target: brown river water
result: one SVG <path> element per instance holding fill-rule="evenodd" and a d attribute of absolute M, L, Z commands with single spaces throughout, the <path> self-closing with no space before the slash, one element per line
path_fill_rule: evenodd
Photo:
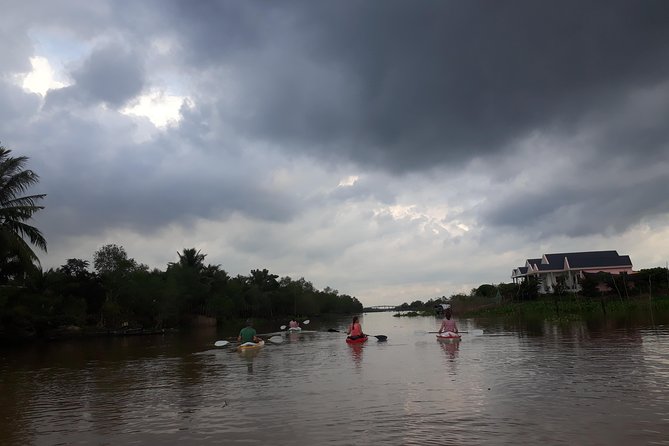
<path fill-rule="evenodd" d="M 362 346 L 347 346 L 343 334 L 327 332 L 328 327 L 343 330 L 347 320 L 319 324 L 316 320 L 305 327 L 318 332 L 287 336 L 283 343 L 269 344 L 258 352 L 240 354 L 229 347 L 215 348 L 213 342 L 231 334 L 206 331 L 168 335 L 62 341 L 0 349 L 0 445 L 371 445 L 669 445 L 669 325 L 622 324 L 577 322 L 558 326 L 545 322 L 508 324 L 493 320 L 458 320 L 460 329 L 485 329 L 482 335 L 464 334 L 461 343 L 439 343 L 433 335 L 420 333 L 435 330 L 441 321 L 433 317 L 394 318 L 391 313 L 364 314 L 361 322 L 365 333 L 389 336 L 385 344 L 371 340 Z"/>

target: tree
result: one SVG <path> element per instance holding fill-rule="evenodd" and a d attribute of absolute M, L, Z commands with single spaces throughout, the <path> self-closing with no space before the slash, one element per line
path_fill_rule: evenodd
<path fill-rule="evenodd" d="M 104 246 L 94 253 L 94 269 L 102 276 L 118 275 L 122 276 L 137 269 L 138 266 L 135 260 L 128 258 L 126 251 L 123 247 L 113 244 L 109 244 Z"/>
<path fill-rule="evenodd" d="M 192 248 L 187 249 L 183 249 L 183 254 L 177 252 L 179 258 L 179 262 L 172 262 L 168 263 L 168 269 L 172 269 L 177 267 L 184 268 L 189 268 L 194 269 L 199 272 L 205 269 L 204 260 L 207 254 L 201 254 L 199 250 Z"/>
<path fill-rule="evenodd" d="M 566 285 L 566 278 L 563 276 L 560 276 L 556 277 L 556 282 L 553 287 L 553 294 L 556 296 L 561 296 L 565 294 L 567 288 Z"/>
<path fill-rule="evenodd" d="M 482 297 L 491 298 L 495 297 L 497 293 L 497 289 L 498 288 L 493 285 L 489 284 L 483 284 L 473 290 L 473 295 Z"/>
<path fill-rule="evenodd" d="M 35 270 L 39 265 L 39 259 L 31 248 L 30 244 L 47 251 L 47 243 L 41 232 L 35 227 L 27 224 L 35 212 L 44 208 L 35 204 L 47 194 L 21 196 L 27 189 L 38 182 L 39 178 L 37 174 L 24 168 L 28 158 L 23 156 L 19 157 L 10 157 L 11 151 L 0 145 L 0 283 L 16 277 L 24 272 Z M 25 239 L 29 239 L 29 245 Z"/>
<path fill-rule="evenodd" d="M 130 274 L 134 272 L 149 269 L 144 265 L 138 265 L 134 259 L 128 258 L 127 254 L 124 248 L 113 244 L 109 244 L 104 246 L 94 253 L 94 267 L 101 278 L 106 292 L 105 300 L 102 306 L 102 312 L 100 316 L 100 325 L 112 324 L 113 325 L 120 322 L 121 310 L 118 299 L 122 293 L 122 289 L 127 283 L 127 279 Z"/>
<path fill-rule="evenodd" d="M 519 293 L 521 300 L 535 300 L 538 298 L 539 280 L 534 276 L 527 276 L 520 285 Z"/>
<path fill-rule="evenodd" d="M 75 278 L 81 278 L 85 279 L 90 277 L 91 273 L 88 271 L 89 263 L 88 261 L 80 259 L 73 258 L 66 260 L 66 264 L 61 266 L 60 269 L 62 273 L 70 277 Z"/>

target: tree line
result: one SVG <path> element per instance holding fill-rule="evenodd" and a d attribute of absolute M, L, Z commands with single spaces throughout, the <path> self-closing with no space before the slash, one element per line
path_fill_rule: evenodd
<path fill-rule="evenodd" d="M 253 269 L 249 274 L 232 277 L 218 265 L 204 264 L 205 255 L 194 248 L 183 249 L 176 261 L 168 264 L 165 270 L 151 269 L 129 257 L 123 247 L 111 244 L 95 251 L 92 272 L 88 260 L 69 258 L 64 265 L 40 274 L 30 274 L 3 286 L 0 301 L 0 333 L 39 335 L 61 326 L 92 327 L 111 329 L 162 329 L 190 325 L 195 317 L 214 318 L 218 323 L 251 317 L 267 318 L 334 313 L 348 314 L 362 311 L 362 305 L 356 298 L 327 287 L 320 291 L 304 278 L 279 277 L 265 269 Z"/>

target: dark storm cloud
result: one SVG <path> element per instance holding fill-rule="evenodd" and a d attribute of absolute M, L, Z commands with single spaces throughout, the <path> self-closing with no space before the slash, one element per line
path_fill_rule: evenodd
<path fill-rule="evenodd" d="M 86 104 L 103 102 L 115 107 L 122 106 L 135 97 L 140 94 L 145 84 L 145 74 L 141 55 L 117 45 L 111 45 L 97 49 L 84 61 L 82 65 L 73 71 L 72 76 L 74 84 L 68 87 L 50 92 L 47 98 L 47 106 L 70 103 L 74 100 Z"/>
<path fill-rule="evenodd" d="M 603 186 L 584 179 L 578 184 L 555 184 L 537 193 L 528 193 L 521 191 L 511 197 L 496 197 L 493 204 L 482 212 L 482 216 L 487 223 L 494 227 L 508 227 L 527 231 L 531 237 L 541 238 L 559 234 L 575 237 L 623 232 L 641 220 L 664 214 L 669 210 L 669 197 L 666 193 L 669 183 L 667 176 L 664 172 L 650 177 L 642 182 L 637 178 L 631 181 L 613 181 Z M 634 172 L 627 175 L 634 176 Z"/>
<path fill-rule="evenodd" d="M 54 234 L 73 235 L 96 234 L 106 228 L 127 228 L 145 234 L 172 223 L 188 225 L 199 218 L 225 219 L 236 212 L 265 221 L 286 221 L 299 211 L 294 202 L 279 192 L 267 189 L 257 180 L 262 178 L 262 166 L 255 166 L 240 160 L 229 159 L 229 164 L 202 159 L 195 150 L 186 155 L 178 153 L 189 143 L 175 138 L 166 138 L 144 144 L 137 144 L 131 141 L 132 125 L 122 118 L 115 122 L 110 118 L 100 125 L 83 118 L 65 114 L 57 119 L 47 121 L 36 127 L 42 133 L 55 135 L 78 134 L 78 145 L 72 146 L 65 140 L 55 139 L 43 142 L 43 150 L 50 152 L 48 161 L 38 158 L 33 160 L 35 170 L 41 173 L 40 189 L 49 191 L 46 203 L 51 212 L 41 217 Z"/>
<path fill-rule="evenodd" d="M 235 123 L 251 135 L 329 156 L 344 156 L 361 163 L 399 171 L 423 168 L 438 163 L 456 163 L 501 150 L 534 130 L 569 132 L 588 111 L 604 110 L 628 90 L 651 86 L 669 78 L 669 3 L 658 1 L 476 2 L 425 1 L 309 2 L 270 4 L 266 2 L 179 3 L 177 20 L 172 22 L 183 43 L 183 60 L 203 67 L 227 61 L 242 80 L 239 86 L 246 100 L 244 118 Z M 648 151 L 663 150 L 657 146 L 647 146 Z M 323 73 L 315 82 L 313 72 Z"/>

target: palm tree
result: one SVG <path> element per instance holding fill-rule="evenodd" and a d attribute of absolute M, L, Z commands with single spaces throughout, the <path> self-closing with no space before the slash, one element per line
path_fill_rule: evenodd
<path fill-rule="evenodd" d="M 168 262 L 168 269 L 177 268 L 190 268 L 196 270 L 194 271 L 200 272 L 205 269 L 204 260 L 207 254 L 201 254 L 200 251 L 193 248 L 188 249 L 184 248 L 183 250 L 183 254 L 177 252 L 179 258 L 179 262 Z"/>
<path fill-rule="evenodd" d="M 21 196 L 29 187 L 37 183 L 39 179 L 38 175 L 32 171 L 23 168 L 29 158 L 23 156 L 19 157 L 10 157 L 12 151 L 0 145 L 0 282 L 5 281 L 12 277 L 16 277 L 23 272 L 33 269 L 39 264 L 39 260 L 31 248 L 30 244 L 47 251 L 47 243 L 41 232 L 36 228 L 26 223 L 32 218 L 33 214 L 44 207 L 36 205 L 37 201 L 43 199 L 47 194 Z M 29 239 L 30 245 L 25 241 Z"/>

